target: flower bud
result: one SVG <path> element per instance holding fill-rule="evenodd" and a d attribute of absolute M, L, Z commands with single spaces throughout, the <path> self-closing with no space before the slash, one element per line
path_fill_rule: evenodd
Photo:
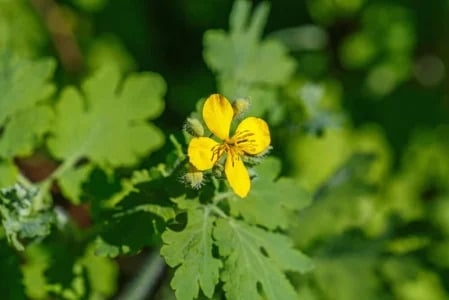
<path fill-rule="evenodd" d="M 232 107 L 234 112 L 234 118 L 238 118 L 239 117 L 248 110 L 250 106 L 250 102 L 248 98 L 239 98 L 232 103 Z"/>
<path fill-rule="evenodd" d="M 201 123 L 198 119 L 194 118 L 187 118 L 187 119 L 184 125 L 184 130 L 192 136 L 195 137 L 200 137 L 204 135 L 204 129 Z"/>
<path fill-rule="evenodd" d="M 199 189 L 203 184 L 204 183 L 204 179 L 203 172 L 199 171 L 195 168 L 192 165 L 183 177 L 184 181 L 188 184 L 193 188 L 195 189 Z"/>

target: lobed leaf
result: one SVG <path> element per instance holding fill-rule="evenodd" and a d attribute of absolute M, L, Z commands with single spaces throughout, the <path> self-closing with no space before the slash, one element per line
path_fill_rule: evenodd
<path fill-rule="evenodd" d="M 0 51 L 0 126 L 3 130 L 0 136 L 0 157 L 11 159 L 16 156 L 22 156 L 31 154 L 34 147 L 40 140 L 44 133 L 48 131 L 50 124 L 52 115 L 51 111 L 48 107 L 41 105 L 37 106 L 38 102 L 50 96 L 54 90 L 54 86 L 47 81 L 53 73 L 55 66 L 54 60 L 50 59 L 43 59 L 34 61 L 16 58 L 7 51 Z"/>
<path fill-rule="evenodd" d="M 182 231 L 178 232 L 167 230 L 162 236 L 164 245 L 161 249 L 161 253 L 164 257 L 168 265 L 172 267 L 178 267 L 171 282 L 172 287 L 176 290 L 176 295 L 177 299 L 193 299 L 198 297 L 200 287 L 203 292 L 209 298 L 213 296 L 215 286 L 218 282 L 219 278 L 219 270 L 222 264 L 220 260 L 214 257 L 212 253 L 212 231 L 215 218 L 211 216 L 208 209 L 201 210 L 197 209 L 188 210 L 188 219 L 186 228 Z"/>
<path fill-rule="evenodd" d="M 164 227 L 164 222 L 162 218 L 150 211 L 134 211 L 113 215 L 105 219 L 105 220 L 101 227 L 100 237 L 97 241 L 96 248 L 96 255 L 114 257 L 120 254 L 126 254 L 130 255 L 135 254 L 145 246 L 153 245 L 158 236 Z"/>
<path fill-rule="evenodd" d="M 286 237 L 280 234 L 266 231 L 260 228 L 246 224 L 242 221 L 219 219 L 216 223 L 214 234 L 220 255 L 226 258 L 220 280 L 224 282 L 223 288 L 228 299 L 253 300 L 262 298 L 270 300 L 285 299 L 285 300 L 298 298 L 294 288 L 285 275 L 284 271 L 305 272 L 313 268 L 310 259 L 299 251 L 292 248 L 292 242 Z"/>
<path fill-rule="evenodd" d="M 87 158 L 100 165 L 121 166 L 132 165 L 145 155 L 161 146 L 163 142 L 163 135 L 159 129 L 145 120 L 159 116 L 163 106 L 162 97 L 166 89 L 164 81 L 159 75 L 152 73 L 144 73 L 131 75 L 120 86 L 120 73 L 113 67 L 101 70 L 83 84 L 81 93 L 77 90 L 70 87 L 64 90 L 56 108 L 57 116 L 48 145 L 52 153 L 60 159 Z"/>
<path fill-rule="evenodd" d="M 44 59 L 32 61 L 14 58 L 7 51 L 0 51 L 0 89 L 1 93 L 0 98 L 0 126 L 4 125 L 5 121 L 17 113 L 34 106 L 39 101 L 48 97 L 54 89 L 54 86 L 47 81 L 53 73 L 55 66 L 54 60 L 50 59 Z M 23 86 L 26 82 L 26 87 Z"/>
<path fill-rule="evenodd" d="M 204 58 L 209 68 L 218 75 L 218 81 L 219 91 L 231 99 L 235 99 L 242 96 L 251 98 L 257 101 L 257 105 L 254 105 L 252 113 L 258 115 L 268 111 L 275 110 L 276 102 L 276 96 L 275 89 L 287 82 L 294 72 L 296 65 L 294 59 L 288 55 L 286 47 L 273 40 L 261 40 L 262 32 L 266 22 L 269 9 L 267 2 L 263 2 L 256 7 L 251 16 L 251 2 L 239 0 L 235 2 L 230 18 L 230 33 L 220 30 L 208 30 L 204 36 Z"/>
<path fill-rule="evenodd" d="M 19 112 L 15 114 L 8 123 L 0 139 L 0 157 L 8 158 L 12 158 L 15 156 L 24 156 L 31 155 L 35 146 L 46 132 L 50 129 L 53 117 L 53 113 L 49 107 L 40 105 L 42 106 L 35 106 Z"/>
<path fill-rule="evenodd" d="M 133 254 L 138 252 L 142 247 L 153 245 L 160 242 L 160 235 L 163 231 L 167 220 L 173 218 L 175 214 L 169 200 L 169 193 L 174 189 L 173 185 L 169 184 L 171 179 L 161 178 L 151 180 L 148 178 L 134 178 L 137 184 L 130 186 L 126 186 L 122 192 L 113 202 L 116 202 L 112 208 L 99 208 L 101 214 L 97 217 L 102 224 L 96 246 L 96 251 L 97 255 L 114 257 L 120 254 Z"/>

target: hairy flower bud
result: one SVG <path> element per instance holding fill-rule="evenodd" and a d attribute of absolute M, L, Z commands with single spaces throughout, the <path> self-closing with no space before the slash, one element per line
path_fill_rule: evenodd
<path fill-rule="evenodd" d="M 188 171 L 187 171 L 183 177 L 184 181 L 188 184 L 193 188 L 195 189 L 199 189 L 203 184 L 204 180 L 204 177 L 203 172 L 199 171 L 195 168 L 192 166 L 191 165 Z"/>
<path fill-rule="evenodd" d="M 201 123 L 198 119 L 194 118 L 187 118 L 186 122 L 184 126 L 184 130 L 188 133 L 194 137 L 200 137 L 204 135 L 204 129 Z"/>
<path fill-rule="evenodd" d="M 239 98 L 232 103 L 232 107 L 234 112 L 234 118 L 238 118 L 249 109 L 250 105 L 250 102 L 248 98 Z"/>

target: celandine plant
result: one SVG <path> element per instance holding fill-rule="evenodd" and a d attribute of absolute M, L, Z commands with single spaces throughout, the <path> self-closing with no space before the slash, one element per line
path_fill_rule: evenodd
<path fill-rule="evenodd" d="M 185 128 L 193 137 L 188 141 L 187 158 L 179 157 L 183 162 L 187 160 L 186 173 L 183 177 L 186 182 L 199 191 L 196 197 L 187 193 L 179 198 L 172 198 L 179 210 L 187 213 L 187 223 L 183 231 L 168 230 L 162 234 L 163 245 L 161 252 L 170 266 L 177 267 L 171 283 L 179 299 L 191 299 L 197 297 L 200 288 L 205 296 L 210 297 L 214 296 L 214 286 L 222 281 L 224 291 L 228 299 L 255 299 L 263 295 L 268 299 L 296 299 L 296 293 L 283 271 L 307 272 L 312 266 L 310 260 L 300 252 L 294 249 L 286 236 L 272 231 L 278 228 L 288 228 L 288 213 L 296 211 L 308 204 L 310 197 L 293 181 L 283 178 L 276 181 L 279 170 L 279 162 L 274 159 L 263 159 L 270 146 L 271 138 L 267 123 L 260 118 L 248 117 L 244 119 L 232 131 L 232 122 L 241 116 L 248 107 L 247 100 L 240 99 L 231 104 L 228 99 L 219 94 L 212 94 L 205 101 L 201 110 L 204 121 L 211 133 L 209 137 L 204 137 L 204 128 L 198 119 L 188 118 Z M 250 163 L 255 169 L 251 176 L 244 162 Z M 225 177 L 230 186 L 224 184 Z M 279 198 L 281 192 L 285 197 Z M 211 138 L 216 137 L 219 141 Z"/>

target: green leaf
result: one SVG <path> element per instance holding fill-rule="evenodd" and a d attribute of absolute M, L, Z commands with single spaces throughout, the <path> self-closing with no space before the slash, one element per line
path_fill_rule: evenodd
<path fill-rule="evenodd" d="M 21 111 L 34 106 L 38 101 L 46 98 L 52 93 L 54 89 L 53 85 L 48 83 L 48 79 L 53 73 L 55 66 L 54 60 L 50 59 L 43 59 L 35 61 L 29 61 L 12 57 L 5 51 L 0 51 L 0 89 L 1 93 L 0 98 L 0 126 L 4 125 L 5 121 Z"/>
<path fill-rule="evenodd" d="M 171 285 L 176 291 L 176 295 L 177 299 L 193 299 L 198 297 L 199 287 L 207 297 L 211 298 L 214 293 L 214 289 L 219 279 L 219 270 L 221 266 L 221 261 L 213 256 L 212 251 L 212 229 L 215 218 L 211 216 L 209 210 L 192 209 L 188 211 L 188 219 L 186 228 L 182 231 L 178 232 L 167 230 L 162 236 L 164 243 L 161 252 L 169 266 L 174 267 L 178 267 L 172 280 Z"/>
<path fill-rule="evenodd" d="M 0 128 L 4 127 L 0 138 L 0 157 L 12 159 L 15 156 L 22 156 L 31 154 L 33 149 L 47 130 L 50 125 L 52 115 L 50 109 L 44 106 L 35 106 L 39 101 L 49 97 L 55 87 L 47 81 L 52 74 L 55 67 L 54 61 L 50 59 L 44 59 L 33 61 L 16 58 L 6 51 L 0 51 Z M 5 186 L 12 185 L 12 175 L 16 173 L 15 168 L 10 163 L 2 164 L 0 173 L 7 175 L 1 177 L 0 186 Z"/>
<path fill-rule="evenodd" d="M 173 219 L 175 215 L 170 198 L 170 193 L 177 189 L 175 179 L 170 177 L 162 178 L 150 179 L 149 174 L 141 173 L 135 173 L 133 178 L 129 181 L 123 181 L 123 189 L 111 198 L 112 195 L 103 194 L 99 200 L 104 204 L 92 203 L 93 210 L 97 212 L 93 214 L 96 221 L 102 223 L 97 244 L 96 252 L 98 255 L 114 257 L 120 254 L 132 254 L 137 252 L 143 247 L 160 243 L 160 235 L 164 230 L 165 224 L 168 220 Z M 102 189 L 113 188 L 114 185 L 102 186 L 104 179 L 98 178 L 94 179 L 96 172 L 92 172 L 91 181 L 95 180 L 96 184 L 92 182 L 93 186 L 87 189 L 95 189 L 96 186 L 100 185 L 100 195 Z M 105 202 L 103 199 L 108 197 L 111 199 Z"/>
<path fill-rule="evenodd" d="M 106 208 L 112 207 L 116 202 L 110 203 L 115 197 L 119 197 L 120 200 L 125 196 L 119 193 L 125 193 L 123 185 L 118 178 L 115 173 L 110 172 L 110 170 L 106 170 L 98 168 L 94 168 L 90 173 L 87 179 L 82 183 L 83 198 L 89 199 L 91 207 L 91 215 L 95 220 L 97 213 L 99 213 Z"/>
<path fill-rule="evenodd" d="M 117 286 L 118 270 L 118 266 L 116 262 L 112 260 L 102 257 L 95 255 L 94 249 L 95 248 L 91 245 L 86 248 L 86 252 L 84 256 L 81 260 L 81 264 L 86 268 L 87 274 L 87 278 L 89 281 L 92 290 L 90 297 L 94 299 L 102 299 L 110 297 L 115 293 Z M 98 276 L 99 273 L 102 276 Z"/>
<path fill-rule="evenodd" d="M 18 169 L 17 168 L 12 161 L 1 161 L 0 159 L 0 188 L 12 186 L 16 181 L 18 173 Z"/>
<path fill-rule="evenodd" d="M 234 197 L 229 201 L 232 215 L 241 217 L 251 224 L 257 224 L 273 230 L 277 228 L 287 229 L 289 224 L 289 215 L 307 206 L 311 201 L 311 196 L 294 180 L 290 178 L 281 178 L 276 180 L 281 168 L 279 160 L 274 158 L 268 158 L 256 168 L 257 178 L 253 181 L 250 193 L 244 200 Z"/>
<path fill-rule="evenodd" d="M 220 255 L 226 258 L 221 278 L 224 283 L 223 289 L 228 299 L 252 300 L 264 298 L 270 300 L 276 300 L 281 299 L 285 300 L 298 298 L 294 288 L 285 275 L 284 271 L 291 271 L 303 273 L 308 271 L 313 267 L 310 259 L 299 251 L 292 248 L 292 243 L 287 237 L 277 233 L 269 232 L 257 227 L 249 225 L 240 221 L 219 219 L 216 223 L 214 234 Z"/>
<path fill-rule="evenodd" d="M 131 255 L 137 253 L 142 247 L 146 246 L 153 245 L 158 238 L 159 235 L 163 230 L 165 224 L 161 217 L 151 212 L 145 211 L 137 211 L 124 214 L 117 214 L 105 219 L 101 229 L 101 238 L 97 240 L 97 248 L 96 253 L 97 255 L 114 257 L 120 254 L 126 254 Z"/>
<path fill-rule="evenodd" d="M 44 246 L 49 258 L 47 267 L 44 272 L 48 284 L 59 286 L 59 288 L 67 289 L 71 287 L 72 282 L 74 278 L 74 271 L 77 260 L 83 256 L 85 246 L 85 243 L 78 241 L 79 237 L 74 236 L 80 232 L 73 232 L 53 231 L 51 235 L 46 240 Z"/>
<path fill-rule="evenodd" d="M 0 157 L 11 158 L 15 156 L 24 156 L 31 155 L 34 148 L 41 139 L 44 133 L 46 133 L 50 128 L 53 115 L 51 109 L 46 106 L 36 106 L 19 112 L 8 122 L 0 140 Z"/>
<path fill-rule="evenodd" d="M 121 85 L 119 72 L 113 67 L 101 70 L 83 84 L 81 93 L 72 87 L 64 90 L 56 108 L 57 116 L 48 145 L 52 153 L 60 159 L 79 159 L 85 157 L 100 165 L 123 166 L 135 164 L 139 159 L 160 147 L 163 142 L 163 136 L 160 130 L 146 121 L 159 115 L 164 107 L 162 98 L 166 88 L 163 79 L 155 73 L 143 73 L 130 75 Z"/>
<path fill-rule="evenodd" d="M 86 57 L 86 61 L 88 66 L 90 70 L 96 70 L 108 65 L 115 64 L 123 73 L 133 71 L 137 68 L 137 64 L 132 55 L 128 53 L 126 48 L 122 41 L 118 37 L 110 34 L 106 34 L 101 36 L 97 36 L 92 42 Z"/>
<path fill-rule="evenodd" d="M 29 245 L 25 250 L 23 254 L 25 263 L 21 266 L 21 268 L 23 275 L 23 284 L 24 284 L 27 296 L 31 299 L 44 299 L 48 298 L 46 287 L 47 283 L 47 278 L 43 275 L 48 265 L 50 259 L 49 255 L 46 251 L 45 247 L 40 244 L 34 243 L 36 244 Z"/>
<path fill-rule="evenodd" d="M 65 172 L 60 176 L 59 181 L 59 185 L 63 194 L 68 199 L 74 204 L 77 205 L 81 203 L 81 197 L 83 192 L 82 187 L 83 183 L 93 170 L 92 165 L 84 165 L 75 169 L 71 169 Z"/>
<path fill-rule="evenodd" d="M 230 32 L 226 33 L 222 30 L 208 30 L 204 36 L 204 58 L 209 67 L 218 75 L 219 91 L 231 99 L 244 96 L 250 97 L 258 103 L 254 106 L 258 115 L 273 108 L 276 104 L 275 97 L 265 97 L 274 93 L 274 89 L 287 82 L 295 70 L 295 61 L 287 53 L 287 49 L 281 44 L 273 40 L 267 40 L 261 41 L 262 30 L 265 25 L 269 9 L 267 2 L 263 2 L 255 8 L 254 13 L 250 17 L 251 5 L 250 1 L 236 1 L 230 16 Z M 261 101 L 262 96 L 275 101 Z"/>
<path fill-rule="evenodd" d="M 0 1 L 0 26 L 1 30 L 0 39 L 0 44 L 3 49 L 8 49 L 15 53 L 25 57 L 30 57 L 43 54 L 42 53 L 43 48 L 48 47 L 48 32 L 44 27 L 44 23 L 28 1 L 18 0 L 20 1 Z"/>

